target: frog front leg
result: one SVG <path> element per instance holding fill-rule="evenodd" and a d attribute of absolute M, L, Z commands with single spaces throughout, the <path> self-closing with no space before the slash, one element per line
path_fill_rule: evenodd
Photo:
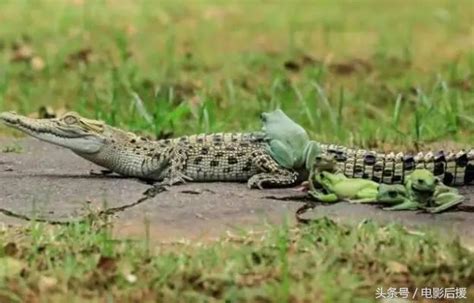
<path fill-rule="evenodd" d="M 460 195 L 455 192 L 445 192 L 435 196 L 434 199 L 435 205 L 439 205 L 440 206 L 430 208 L 426 208 L 427 211 L 431 213 L 439 213 L 452 207 L 461 203 L 464 199 L 464 197 Z"/>
<path fill-rule="evenodd" d="M 323 192 L 316 190 L 312 190 L 308 192 L 310 195 L 319 201 L 328 203 L 332 202 L 336 202 L 340 200 L 339 199 L 336 194 L 333 193 L 325 194 Z"/>
<path fill-rule="evenodd" d="M 383 208 L 383 210 L 395 211 L 402 210 L 414 210 L 418 209 L 420 205 L 414 201 L 413 201 L 409 199 L 405 199 L 403 202 L 394 206 L 390 207 Z"/>

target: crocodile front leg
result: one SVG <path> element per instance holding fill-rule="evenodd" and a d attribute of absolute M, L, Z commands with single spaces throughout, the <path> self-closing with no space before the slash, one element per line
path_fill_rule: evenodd
<path fill-rule="evenodd" d="M 188 159 L 187 154 L 187 148 L 183 145 L 179 144 L 168 148 L 165 151 L 169 158 L 169 166 L 165 169 L 163 181 L 161 183 L 169 186 L 177 184 L 183 184 L 187 181 L 192 181 L 193 179 L 183 173 Z"/>
<path fill-rule="evenodd" d="M 192 181 L 192 178 L 186 176 L 183 172 L 186 165 L 187 155 L 185 146 L 181 145 L 171 146 L 154 156 L 156 168 L 150 175 L 151 179 L 162 181 L 157 182 L 153 182 L 152 187 L 146 190 L 143 194 L 148 197 L 153 197 L 165 190 L 167 186 L 171 186 L 177 184 L 183 184 L 187 181 Z"/>

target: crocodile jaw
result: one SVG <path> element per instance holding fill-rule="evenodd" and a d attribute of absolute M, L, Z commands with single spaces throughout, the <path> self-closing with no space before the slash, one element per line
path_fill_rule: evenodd
<path fill-rule="evenodd" d="M 0 113 L 0 122 L 2 122 L 8 126 L 16 129 L 36 138 L 46 142 L 67 148 L 78 153 L 92 154 L 100 151 L 104 144 L 104 139 L 93 133 L 89 133 L 76 129 L 62 125 L 58 119 L 35 119 L 23 116 L 10 112 Z"/>

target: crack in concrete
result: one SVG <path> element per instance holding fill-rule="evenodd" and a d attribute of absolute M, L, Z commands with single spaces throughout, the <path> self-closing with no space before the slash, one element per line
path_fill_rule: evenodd
<path fill-rule="evenodd" d="M 95 217 L 99 218 L 108 217 L 117 213 L 122 212 L 128 209 L 136 206 L 143 203 L 148 200 L 154 197 L 159 193 L 164 191 L 167 189 L 164 187 L 155 187 L 153 193 L 149 195 L 148 190 L 143 193 L 141 198 L 136 201 L 132 203 L 123 205 L 116 207 L 109 208 L 102 210 L 95 214 L 91 213 L 77 220 L 69 221 L 52 220 L 50 219 L 31 217 L 21 214 L 2 208 L 0 208 L 0 213 L 10 217 L 26 221 L 32 221 L 51 224 L 52 225 L 69 225 L 84 222 L 91 218 Z"/>

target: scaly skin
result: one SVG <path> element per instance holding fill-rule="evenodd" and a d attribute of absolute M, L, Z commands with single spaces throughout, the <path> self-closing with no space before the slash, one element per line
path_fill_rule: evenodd
<path fill-rule="evenodd" d="M 464 200 L 463 196 L 459 195 L 457 190 L 444 185 L 430 172 L 424 169 L 417 169 L 407 177 L 404 186 L 398 184 L 394 185 L 379 184 L 378 193 L 375 198 L 371 197 L 364 201 L 354 201 L 357 202 L 377 203 L 388 204 L 394 205 L 383 210 L 414 210 L 421 209 L 431 213 L 439 213 L 460 204 Z"/>
<path fill-rule="evenodd" d="M 474 150 L 436 157 L 429 153 L 425 155 L 420 154 L 415 157 L 389 154 L 379 154 L 363 150 L 355 150 L 339 146 L 319 144 L 313 141 L 307 142 L 300 129 L 288 134 L 296 134 L 302 138 L 296 146 L 304 145 L 296 155 L 291 155 L 287 164 L 303 167 L 286 168 L 272 158 L 283 148 L 294 148 L 291 140 L 284 143 L 285 127 L 280 127 L 272 133 L 273 127 L 279 123 L 269 124 L 266 132 L 284 144 L 275 149 L 271 143 L 272 137 L 264 139 L 264 133 L 250 133 L 194 135 L 178 138 L 154 141 L 149 140 L 107 125 L 100 121 L 83 118 L 75 113 L 67 113 L 62 118 L 42 119 L 33 119 L 13 113 L 0 113 L 0 121 L 27 134 L 47 142 L 67 148 L 80 156 L 112 171 L 123 175 L 164 182 L 168 184 L 180 183 L 186 180 L 201 181 L 248 181 L 249 187 L 279 187 L 291 185 L 307 174 L 316 155 L 321 154 L 334 155 L 337 163 L 337 168 L 347 176 L 369 178 L 377 182 L 392 183 L 400 182 L 417 167 L 427 167 L 438 175 L 442 175 L 444 183 L 457 185 L 472 183 L 474 179 Z M 282 126 L 288 123 L 282 120 Z M 290 130 L 295 128 L 294 123 Z"/>
<path fill-rule="evenodd" d="M 406 177 L 410 175 L 415 169 L 426 169 L 432 173 L 445 184 L 458 186 L 472 184 L 474 183 L 474 149 L 444 153 L 443 151 L 435 152 L 419 153 L 415 155 L 400 153 L 396 154 L 392 153 L 386 154 L 379 153 L 362 149 L 350 149 L 342 146 L 332 145 L 320 144 L 320 149 L 322 153 L 333 154 L 337 162 L 337 169 L 349 177 L 358 178 L 370 179 L 374 181 L 389 184 L 396 184 L 403 183 Z"/>
<path fill-rule="evenodd" d="M 410 175 L 414 170 L 424 168 L 430 171 L 446 185 L 465 185 L 474 183 L 474 149 L 445 153 L 441 151 L 434 153 L 430 152 L 413 155 L 401 153 L 396 154 L 392 153 L 387 154 L 361 149 L 353 149 L 342 146 L 323 144 L 310 140 L 303 128 L 293 121 L 280 110 L 262 114 L 263 131 L 268 139 L 269 145 L 268 149 L 273 158 L 281 165 L 287 168 L 298 168 L 303 165 L 307 171 L 311 171 L 315 156 L 322 155 L 334 155 L 336 162 L 336 170 L 351 178 L 357 178 L 370 179 L 376 182 L 390 184 L 403 183 L 406 177 Z"/>
<path fill-rule="evenodd" d="M 162 181 L 166 184 L 182 183 L 186 180 L 199 181 L 248 181 L 248 186 L 254 188 L 293 185 L 297 180 L 298 174 L 294 171 L 285 169 L 277 164 L 265 150 L 265 144 L 262 133 L 221 133 L 205 135 L 203 134 L 164 140 L 152 141 L 107 125 L 100 121 L 83 118 L 76 113 L 67 113 L 62 118 L 42 119 L 33 119 L 13 113 L 0 113 L 0 120 L 8 126 L 12 127 L 41 140 L 67 148 L 71 150 L 78 155 L 94 163 L 118 174 L 150 180 Z"/>

